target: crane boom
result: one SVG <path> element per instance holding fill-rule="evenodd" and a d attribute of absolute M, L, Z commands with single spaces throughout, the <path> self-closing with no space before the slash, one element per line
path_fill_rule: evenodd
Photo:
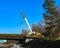
<path fill-rule="evenodd" d="M 28 28 L 30 32 L 28 32 L 27 36 L 32 35 L 30 34 L 35 34 L 35 32 L 33 32 L 30 26 L 26 17 L 22 11 L 21 13 L 22 15 Z M 26 42 L 30 42 L 29 41 L 34 39 L 28 38 L 24 41 Z"/>
<path fill-rule="evenodd" d="M 25 21 L 30 32 L 29 34 L 33 33 L 31 28 L 26 17 L 23 13 L 22 11 L 21 14 L 22 14 Z"/>

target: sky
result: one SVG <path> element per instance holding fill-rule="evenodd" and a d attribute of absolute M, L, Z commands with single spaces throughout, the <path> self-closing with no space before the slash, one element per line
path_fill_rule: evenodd
<path fill-rule="evenodd" d="M 27 26 L 21 14 L 19 13 L 24 12 L 24 14 L 25 14 L 28 21 L 31 27 L 32 27 L 32 24 L 35 24 L 43 20 L 43 18 L 42 14 L 44 11 L 43 7 L 42 6 L 42 5 L 44 1 L 45 0 L 0 0 L 0 34 L 21 34 L 21 30 L 23 29 L 27 29 L 28 30 Z M 56 5 L 59 6 L 60 5 L 60 1 L 58 0 L 56 0 Z"/>

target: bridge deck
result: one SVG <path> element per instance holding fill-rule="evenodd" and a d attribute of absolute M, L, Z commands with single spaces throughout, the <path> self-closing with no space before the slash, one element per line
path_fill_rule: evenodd
<path fill-rule="evenodd" d="M 11 40 L 16 39 L 24 39 L 26 36 L 22 34 L 0 34 L 0 39 L 10 39 L 8 40 L 13 39 Z"/>
<path fill-rule="evenodd" d="M 0 39 L 7 40 L 19 40 L 29 38 L 35 38 L 37 37 L 30 36 L 26 36 L 26 34 L 0 34 Z"/>

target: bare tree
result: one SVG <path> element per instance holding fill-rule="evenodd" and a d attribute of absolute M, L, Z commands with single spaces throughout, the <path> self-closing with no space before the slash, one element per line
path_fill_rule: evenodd
<path fill-rule="evenodd" d="M 26 36 L 27 32 L 25 29 L 24 29 L 22 29 L 22 34 L 25 34 Z"/>

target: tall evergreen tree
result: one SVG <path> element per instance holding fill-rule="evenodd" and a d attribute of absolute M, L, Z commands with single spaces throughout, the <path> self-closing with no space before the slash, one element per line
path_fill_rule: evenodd
<path fill-rule="evenodd" d="M 53 29 L 56 28 L 56 23 L 57 19 L 56 19 L 58 15 L 58 12 L 56 11 L 55 2 L 54 0 L 45 0 L 43 6 L 43 7 L 45 11 L 43 14 L 43 15 L 45 22 L 46 26 L 45 29 L 46 31 L 44 32 L 48 35 L 46 36 L 49 36 L 50 40 L 54 40 L 53 39 L 55 32 L 54 33 Z"/>

